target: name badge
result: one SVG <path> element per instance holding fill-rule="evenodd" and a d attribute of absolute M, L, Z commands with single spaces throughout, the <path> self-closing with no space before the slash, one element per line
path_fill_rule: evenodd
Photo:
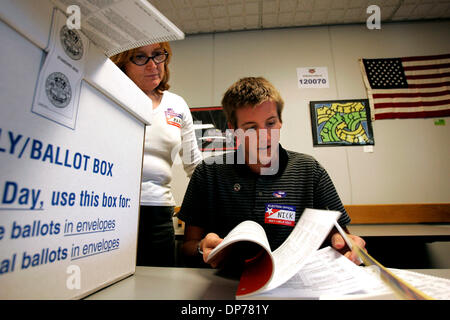
<path fill-rule="evenodd" d="M 166 120 L 166 122 L 170 125 L 172 125 L 176 127 L 181 128 L 182 122 L 182 114 L 179 114 L 175 112 L 174 111 L 172 108 L 168 108 L 166 112 L 165 110 Z"/>
<path fill-rule="evenodd" d="M 276 204 L 266 204 L 265 217 L 265 223 L 271 224 L 275 224 L 289 226 L 294 226 L 295 224 L 296 210 L 295 206 L 282 205 Z"/>

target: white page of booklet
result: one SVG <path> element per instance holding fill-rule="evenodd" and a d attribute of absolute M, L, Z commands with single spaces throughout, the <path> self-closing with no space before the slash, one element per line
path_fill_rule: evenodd
<path fill-rule="evenodd" d="M 302 299 L 319 299 L 321 296 L 328 295 L 338 296 L 353 293 L 355 294 L 384 293 L 384 288 L 379 288 L 382 290 L 375 290 L 379 285 L 374 276 L 364 271 L 362 267 L 359 267 L 331 247 L 326 247 L 313 254 L 307 261 L 300 271 L 279 287 L 273 289 L 258 295 L 258 298 L 269 299 L 283 298 Z"/>
<path fill-rule="evenodd" d="M 273 277 L 267 286 L 267 291 L 279 286 L 287 281 L 298 272 L 306 262 L 307 258 L 312 255 L 321 245 L 331 230 L 341 213 L 336 211 L 329 211 L 310 209 L 305 209 L 300 219 L 292 232 L 282 245 L 273 252 L 273 256 L 275 265 Z"/>
<path fill-rule="evenodd" d="M 260 245 L 268 252 L 270 252 L 270 246 L 266 237 L 264 229 L 256 222 L 248 220 L 241 223 L 236 227 L 230 231 L 230 232 L 219 245 L 214 248 L 209 255 L 207 262 L 211 261 L 218 251 L 227 246 L 240 241 L 250 241 L 256 243 Z"/>

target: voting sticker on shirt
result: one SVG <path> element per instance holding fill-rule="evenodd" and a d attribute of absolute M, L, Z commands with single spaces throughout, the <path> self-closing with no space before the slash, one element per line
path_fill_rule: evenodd
<path fill-rule="evenodd" d="M 177 126 L 175 127 L 181 128 L 182 122 L 182 114 L 179 114 L 175 112 L 174 111 L 172 108 L 169 108 L 165 111 L 166 121 L 169 125 Z"/>
<path fill-rule="evenodd" d="M 292 206 L 276 204 L 266 204 L 265 217 L 265 223 L 271 224 L 275 224 L 289 226 L 294 226 L 295 224 L 296 210 L 296 206 Z"/>

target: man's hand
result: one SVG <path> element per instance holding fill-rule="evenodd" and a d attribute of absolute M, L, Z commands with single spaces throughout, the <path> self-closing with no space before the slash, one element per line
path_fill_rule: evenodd
<path fill-rule="evenodd" d="M 346 244 L 344 239 L 341 234 L 337 232 L 337 233 L 333 234 L 331 241 L 332 247 L 334 248 L 346 257 L 357 265 L 361 265 L 361 262 L 357 255 L 355 250 L 350 250 Z M 356 245 L 361 249 L 366 251 L 365 246 L 365 241 L 360 237 L 355 235 L 347 234 L 347 238 L 348 236 L 353 242 Z"/>
<path fill-rule="evenodd" d="M 224 240 L 217 235 L 218 234 L 212 233 L 208 233 L 204 239 L 202 239 L 200 243 L 200 247 L 203 252 L 203 259 L 206 264 L 209 255 L 213 249 L 223 241 Z M 214 268 L 216 268 L 222 261 L 223 257 L 224 256 L 219 254 L 211 261 L 208 263 Z"/>

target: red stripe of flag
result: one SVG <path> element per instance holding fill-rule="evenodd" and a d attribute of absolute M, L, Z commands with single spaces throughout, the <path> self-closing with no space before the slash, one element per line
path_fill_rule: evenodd
<path fill-rule="evenodd" d="M 384 113 L 375 114 L 375 119 L 377 120 L 384 119 L 403 118 L 401 119 L 412 118 L 423 118 L 428 117 L 432 118 L 439 117 L 445 117 L 450 116 L 450 110 L 438 110 L 436 111 L 431 111 L 409 112 L 404 112 L 398 113 L 394 112 Z"/>
<path fill-rule="evenodd" d="M 373 98 L 375 99 L 382 98 L 406 98 L 427 97 L 434 97 L 443 96 L 449 94 L 450 94 L 450 90 L 444 90 L 446 91 L 432 92 L 428 92 L 400 93 L 387 93 L 373 94 Z"/>
<path fill-rule="evenodd" d="M 376 103 L 376 100 L 374 104 L 375 109 L 386 108 L 403 108 L 432 106 L 436 106 L 448 104 L 450 105 L 450 100 L 440 100 L 438 101 L 429 101 L 409 102 L 398 102 L 380 103 Z"/>
<path fill-rule="evenodd" d="M 438 55 L 422 56 L 406 57 L 400 58 L 402 62 L 422 61 L 427 60 L 433 60 L 448 59 L 450 58 L 450 54 L 441 54 L 443 55 Z"/>
<path fill-rule="evenodd" d="M 427 79 L 432 79 L 448 77 L 450 76 L 450 72 L 445 72 L 447 73 L 428 74 L 422 75 L 407 75 L 406 78 L 408 80 Z"/>
<path fill-rule="evenodd" d="M 406 71 L 428 70 L 440 69 L 445 68 L 450 68 L 450 63 L 447 63 L 443 64 L 436 64 L 428 65 L 410 66 L 403 66 L 403 70 Z"/>
<path fill-rule="evenodd" d="M 447 82 L 433 83 L 415 84 L 408 84 L 408 88 L 411 89 L 431 88 L 434 88 L 450 86 L 450 81 L 445 81 Z"/>

